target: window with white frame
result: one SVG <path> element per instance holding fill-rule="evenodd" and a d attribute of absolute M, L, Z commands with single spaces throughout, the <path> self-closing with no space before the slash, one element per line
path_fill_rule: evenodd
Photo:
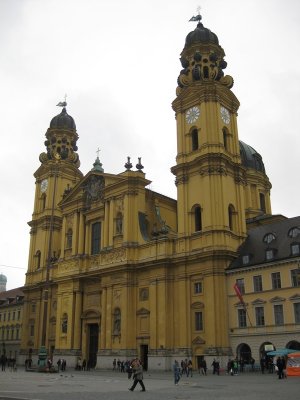
<path fill-rule="evenodd" d="M 294 313 L 295 323 L 300 324 L 300 303 L 294 303 Z"/>
<path fill-rule="evenodd" d="M 253 276 L 253 286 L 254 292 L 261 292 L 263 290 L 262 281 L 262 276 L 260 275 L 255 275 L 257 276 Z"/>
<path fill-rule="evenodd" d="M 194 285 L 194 292 L 195 294 L 199 294 L 202 293 L 202 282 L 195 282 Z"/>
<path fill-rule="evenodd" d="M 255 309 L 256 325 L 259 326 L 264 326 L 265 324 L 264 311 L 264 307 L 263 307 L 259 306 L 261 307 L 256 307 Z"/>
<path fill-rule="evenodd" d="M 240 291 L 240 292 L 242 295 L 245 294 L 245 287 L 244 278 L 238 278 L 240 279 L 236 279 L 236 283 Z"/>
<path fill-rule="evenodd" d="M 283 325 L 284 323 L 283 305 L 281 304 L 276 304 L 278 305 L 274 305 L 274 319 L 275 325 Z"/>
<path fill-rule="evenodd" d="M 281 279 L 280 272 L 276 272 L 271 274 L 272 284 L 272 289 L 280 289 L 281 287 Z"/>
<path fill-rule="evenodd" d="M 200 311 L 196 311 L 195 314 L 195 331 L 202 331 L 203 329 L 203 313 Z"/>
<path fill-rule="evenodd" d="M 238 309 L 238 324 L 239 328 L 243 328 L 248 326 L 247 325 L 246 310 L 244 309 Z"/>
<path fill-rule="evenodd" d="M 293 287 L 297 287 L 300 286 L 300 268 L 296 268 L 298 269 L 294 269 L 290 271 L 291 273 L 291 282 Z"/>

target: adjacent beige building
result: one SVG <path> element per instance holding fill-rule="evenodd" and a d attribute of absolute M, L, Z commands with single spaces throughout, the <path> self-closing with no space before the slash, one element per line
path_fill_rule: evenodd
<path fill-rule="evenodd" d="M 11 290 L 0 292 L 0 358 L 3 354 L 7 359 L 14 359 L 18 364 L 20 361 L 19 355 L 23 324 L 22 321 L 22 315 L 24 300 L 23 288 L 17 288 Z"/>

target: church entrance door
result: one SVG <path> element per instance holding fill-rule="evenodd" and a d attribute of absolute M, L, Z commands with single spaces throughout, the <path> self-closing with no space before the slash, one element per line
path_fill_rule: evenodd
<path fill-rule="evenodd" d="M 146 372 L 148 369 L 148 345 L 141 345 L 140 348 L 140 358 L 143 365 L 143 368 Z"/>
<path fill-rule="evenodd" d="M 88 333 L 89 331 L 88 340 L 88 351 L 89 359 L 88 359 L 90 368 L 94 368 L 96 366 L 97 360 L 98 345 L 99 335 L 99 325 L 97 324 L 89 324 L 88 327 Z"/>

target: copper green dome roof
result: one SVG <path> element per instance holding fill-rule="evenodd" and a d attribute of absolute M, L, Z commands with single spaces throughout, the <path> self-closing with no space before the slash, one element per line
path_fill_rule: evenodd
<path fill-rule="evenodd" d="M 263 161 L 261 155 L 254 149 L 249 145 L 241 141 L 239 141 L 240 147 L 240 152 L 242 163 L 243 166 L 254 169 L 265 174 L 265 169 Z"/>
<path fill-rule="evenodd" d="M 0 283 L 7 283 L 7 277 L 1 273 L 0 276 Z"/>
<path fill-rule="evenodd" d="M 64 107 L 61 112 L 61 113 L 56 116 L 51 120 L 50 124 L 50 128 L 55 129 L 67 129 L 76 130 L 76 127 L 74 119 L 69 115 L 68 114 L 65 107 Z"/>

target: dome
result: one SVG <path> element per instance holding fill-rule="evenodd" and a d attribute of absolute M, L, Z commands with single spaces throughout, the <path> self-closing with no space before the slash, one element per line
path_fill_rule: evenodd
<path fill-rule="evenodd" d="M 261 155 L 254 149 L 249 145 L 248 145 L 241 141 L 239 141 L 240 147 L 240 152 L 242 163 L 242 165 L 246 167 L 247 168 L 251 168 L 256 170 L 265 174 L 265 169 L 263 161 Z"/>
<path fill-rule="evenodd" d="M 1 273 L 0 276 L 0 284 L 3 283 L 7 283 L 7 277 Z"/>
<path fill-rule="evenodd" d="M 219 43 L 217 35 L 210 31 L 209 29 L 205 28 L 201 22 L 199 22 L 195 30 L 191 32 L 187 35 L 185 43 L 185 47 L 187 47 L 195 43 L 212 43 L 218 45 L 219 45 Z"/>
<path fill-rule="evenodd" d="M 50 124 L 50 128 L 55 129 L 67 129 L 76 130 L 76 127 L 74 119 L 69 115 L 68 114 L 65 107 L 64 107 L 61 112 L 61 113 L 56 116 L 51 120 Z"/>

